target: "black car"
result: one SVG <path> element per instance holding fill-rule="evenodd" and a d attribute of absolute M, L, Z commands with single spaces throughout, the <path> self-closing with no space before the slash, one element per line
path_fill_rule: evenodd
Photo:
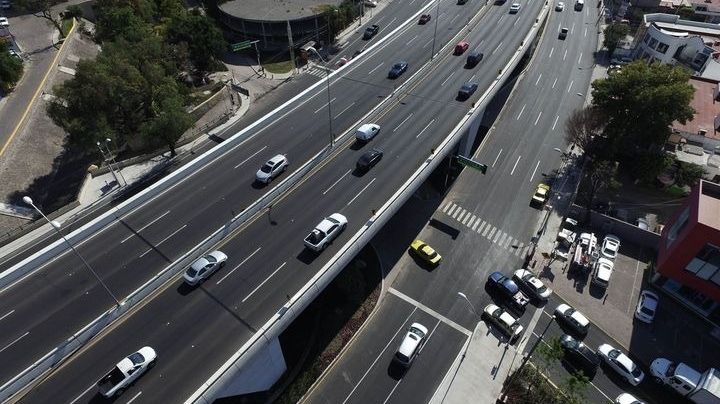
<path fill-rule="evenodd" d="M 560 343 L 563 349 L 565 362 L 575 369 L 576 372 L 581 372 L 586 376 L 591 378 L 595 375 L 601 360 L 595 351 L 594 351 L 581 342 L 569 335 L 565 334 L 560 339 Z"/>
<path fill-rule="evenodd" d="M 375 36 L 378 32 L 379 30 L 379 26 L 375 24 L 373 24 L 365 29 L 363 36 L 363 39 L 368 40 Z"/>
<path fill-rule="evenodd" d="M 458 98 L 461 100 L 465 100 L 469 98 L 477 90 L 478 86 L 478 84 L 474 82 L 466 82 L 461 88 L 458 93 Z"/>
<path fill-rule="evenodd" d="M 567 36 L 569 31 L 568 28 L 564 28 L 564 27 L 560 30 L 558 38 L 563 40 L 566 39 Z"/>
<path fill-rule="evenodd" d="M 388 75 L 389 78 L 394 79 L 400 76 L 401 75 L 407 70 L 408 64 L 407 62 L 401 61 L 402 62 L 395 63 L 389 72 Z"/>
<path fill-rule="evenodd" d="M 356 167 L 359 172 L 366 172 L 375 165 L 382 159 L 383 155 L 383 151 L 378 149 L 372 149 L 361 156 L 356 163 Z"/>
<path fill-rule="evenodd" d="M 477 65 L 482 60 L 484 56 L 483 53 L 476 50 L 474 50 L 469 53 L 466 60 L 466 67 L 471 68 Z"/>

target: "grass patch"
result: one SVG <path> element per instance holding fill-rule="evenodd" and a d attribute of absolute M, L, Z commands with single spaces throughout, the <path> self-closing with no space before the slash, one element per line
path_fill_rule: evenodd
<path fill-rule="evenodd" d="M 72 18 L 62 19 L 62 26 L 61 24 L 62 29 L 62 33 L 63 37 L 66 37 L 69 33 L 73 25 L 73 21 Z"/>
<path fill-rule="evenodd" d="M 293 67 L 292 61 L 277 61 L 279 62 L 263 63 L 263 67 L 267 72 L 272 73 L 278 74 L 287 73 L 291 71 Z"/>

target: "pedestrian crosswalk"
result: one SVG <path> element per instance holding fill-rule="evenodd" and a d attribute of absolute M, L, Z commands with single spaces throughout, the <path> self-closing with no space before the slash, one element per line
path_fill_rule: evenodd
<path fill-rule="evenodd" d="M 330 73 L 332 73 L 332 71 L 330 71 L 326 72 L 326 69 L 318 66 L 316 65 L 312 65 L 308 67 L 303 71 L 306 73 L 317 77 L 324 78 Z M 327 69 L 330 70 L 332 69 Z"/>
<path fill-rule="evenodd" d="M 455 220 L 467 228 L 478 234 L 499 247 L 509 251 L 515 255 L 521 257 L 525 256 L 530 246 L 518 240 L 510 234 L 506 233 L 492 224 L 468 211 L 452 201 L 448 201 L 441 209 L 443 213 Z"/>

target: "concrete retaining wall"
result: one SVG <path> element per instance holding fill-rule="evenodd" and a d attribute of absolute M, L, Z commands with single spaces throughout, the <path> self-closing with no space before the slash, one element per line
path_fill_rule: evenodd
<path fill-rule="evenodd" d="M 600 231 L 604 234 L 611 233 L 617 235 L 621 241 L 628 241 L 634 244 L 657 251 L 660 240 L 660 234 L 650 231 L 642 229 L 633 224 L 593 211 L 591 211 L 591 223 L 592 228 Z M 586 208 L 573 204 L 571 208 L 571 217 L 581 218 L 585 217 Z"/>

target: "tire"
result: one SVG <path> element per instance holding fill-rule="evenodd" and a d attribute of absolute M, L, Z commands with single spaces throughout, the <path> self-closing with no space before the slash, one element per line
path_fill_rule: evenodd
<path fill-rule="evenodd" d="M 154 359 L 153 361 L 148 364 L 147 369 L 149 370 L 153 368 L 155 366 L 156 362 Z"/>

